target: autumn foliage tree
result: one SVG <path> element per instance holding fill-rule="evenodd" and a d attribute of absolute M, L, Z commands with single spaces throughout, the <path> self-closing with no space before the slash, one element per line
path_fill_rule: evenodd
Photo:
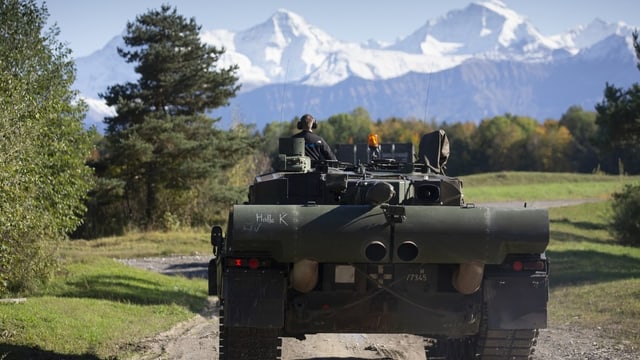
<path fill-rule="evenodd" d="M 533 153 L 533 169 L 546 172 L 570 172 L 573 170 L 569 161 L 572 142 L 572 136 L 568 129 L 555 120 L 546 120 L 542 125 L 535 128 L 533 135 L 528 142 L 530 144 L 525 148 Z"/>
<path fill-rule="evenodd" d="M 596 124 L 596 111 L 585 111 L 581 106 L 571 106 L 562 116 L 559 121 L 559 125 L 564 126 L 570 133 L 572 138 L 570 148 L 567 155 L 566 162 L 570 163 L 570 170 L 585 173 L 593 172 L 600 166 L 599 153 L 596 144 L 597 125 Z"/>

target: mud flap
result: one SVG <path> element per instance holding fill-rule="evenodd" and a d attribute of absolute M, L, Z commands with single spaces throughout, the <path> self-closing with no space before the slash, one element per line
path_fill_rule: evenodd
<path fill-rule="evenodd" d="M 234 327 L 275 328 L 282 328 L 284 324 L 284 306 L 286 290 L 286 280 L 283 274 L 278 271 L 238 270 L 232 269 L 226 271 L 223 276 L 224 308 L 225 326 Z"/>
<path fill-rule="evenodd" d="M 217 295 L 217 266 L 216 259 L 214 258 L 212 259 L 211 259 L 208 265 L 208 295 L 211 296 Z"/>
<path fill-rule="evenodd" d="M 548 280 L 548 276 L 514 277 L 490 277 L 485 280 L 484 287 L 484 298 L 487 305 L 488 329 L 537 329 L 547 327 Z"/>

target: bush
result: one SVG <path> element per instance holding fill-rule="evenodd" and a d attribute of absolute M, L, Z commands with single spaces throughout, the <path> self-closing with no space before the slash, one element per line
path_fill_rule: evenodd
<path fill-rule="evenodd" d="M 613 200 L 612 209 L 613 213 L 610 225 L 610 232 L 616 238 L 618 242 L 624 245 L 640 246 L 640 184 L 627 184 L 621 192 L 617 192 L 613 194 Z"/>
<path fill-rule="evenodd" d="M 32 291 L 52 275 L 56 267 L 55 251 L 68 232 L 73 231 L 81 221 L 80 216 L 85 210 L 83 199 L 90 187 L 91 171 L 84 164 L 91 151 L 90 133 L 82 127 L 87 104 L 77 100 L 77 92 L 71 89 L 75 76 L 75 66 L 66 47 L 56 39 L 59 32 L 55 26 L 45 30 L 48 14 L 45 6 L 39 7 L 35 0 L 2 0 L 0 4 L 0 99 L 0 297 L 8 293 L 24 293 Z"/>

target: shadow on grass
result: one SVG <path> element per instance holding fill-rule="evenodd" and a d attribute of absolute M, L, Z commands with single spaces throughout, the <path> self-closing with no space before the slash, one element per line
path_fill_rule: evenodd
<path fill-rule="evenodd" d="M 168 266 L 161 274 L 170 275 L 175 275 L 182 276 L 189 279 L 200 278 L 207 279 L 208 275 L 208 262 L 192 262 L 190 263 L 176 264 Z"/>
<path fill-rule="evenodd" d="M 32 348 L 23 346 L 4 344 L 0 343 L 0 359 L 7 360 L 101 360 L 94 355 L 87 354 L 85 355 L 77 355 L 61 354 L 36 348 Z"/>
<path fill-rule="evenodd" d="M 597 239 L 592 237 L 587 236 L 577 235 L 575 233 L 569 232 L 558 231 L 550 230 L 550 237 L 553 241 L 566 242 L 566 243 L 573 242 L 585 242 L 601 244 L 610 244 L 614 245 L 615 243 L 610 240 L 601 239 Z"/>
<path fill-rule="evenodd" d="M 556 286 L 571 285 L 579 283 L 596 283 L 640 277 L 640 261 L 636 258 L 625 255 L 617 255 L 607 254 L 591 250 L 573 250 L 569 251 L 548 251 L 548 255 L 550 260 L 550 286 Z"/>
<path fill-rule="evenodd" d="M 607 225 L 602 223 L 597 223 L 582 221 L 573 221 L 564 217 L 563 219 L 554 219 L 550 220 L 551 223 L 564 224 L 570 225 L 580 229 L 589 230 L 607 230 Z"/>
<path fill-rule="evenodd" d="M 115 301 L 140 305 L 160 305 L 175 304 L 184 306 L 193 312 L 200 312 L 205 304 L 206 298 L 206 292 L 201 295 L 190 293 L 182 289 L 163 282 L 156 282 L 132 276 L 120 275 L 102 275 L 98 276 L 90 276 L 74 281 L 68 281 L 66 285 L 73 289 L 55 295 L 65 297 L 89 298 Z"/>

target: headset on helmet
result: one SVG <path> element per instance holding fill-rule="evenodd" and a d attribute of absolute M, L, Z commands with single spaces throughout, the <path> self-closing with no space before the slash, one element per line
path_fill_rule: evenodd
<path fill-rule="evenodd" d="M 312 129 L 316 129 L 317 127 L 317 123 L 313 117 L 313 116 L 309 114 L 304 114 L 300 119 L 297 124 L 297 129 L 302 129 L 304 128 L 304 124 L 308 121 L 309 118 L 311 118 L 313 122 Z"/>

